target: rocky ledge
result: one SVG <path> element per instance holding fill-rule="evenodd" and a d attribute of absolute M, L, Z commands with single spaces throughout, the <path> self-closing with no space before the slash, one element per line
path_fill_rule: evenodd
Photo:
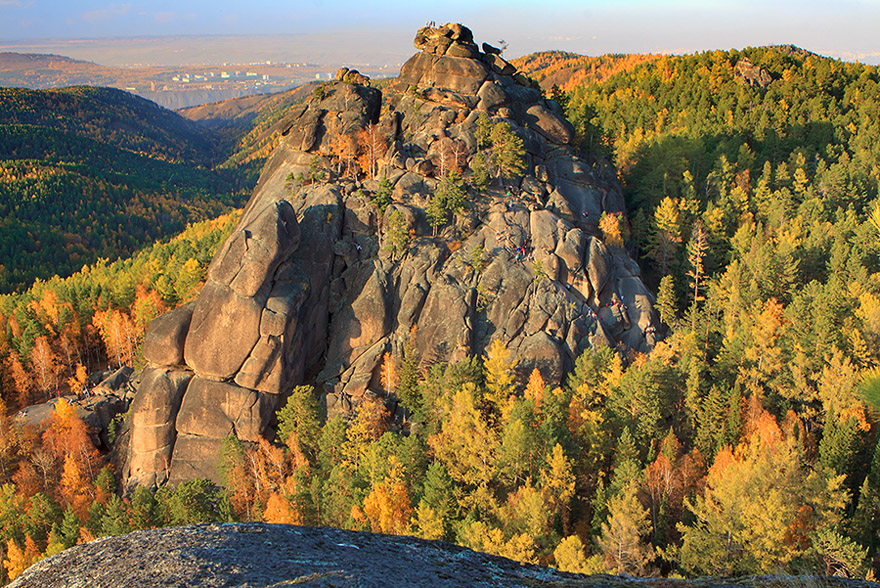
<path fill-rule="evenodd" d="M 429 586 L 434 587 L 471 586 L 610 587 L 646 586 L 650 588 L 705 588 L 726 586 L 787 587 L 802 586 L 877 587 L 875 583 L 831 578 L 801 577 L 747 577 L 730 580 L 703 579 L 694 581 L 637 578 L 602 575 L 589 576 L 565 573 L 481 553 L 442 542 L 333 529 L 248 523 L 244 524 L 211 524 L 148 530 L 96 540 L 70 549 L 34 565 L 11 583 L 11 588 L 78 588 L 175 586 L 180 587 L 255 587 L 268 588 L 296 585 L 331 587 Z"/>

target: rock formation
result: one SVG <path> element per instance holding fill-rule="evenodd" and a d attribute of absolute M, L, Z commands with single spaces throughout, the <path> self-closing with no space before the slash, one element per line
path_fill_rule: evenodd
<path fill-rule="evenodd" d="M 748 58 L 744 58 L 736 63 L 734 72 L 736 77 L 750 86 L 765 89 L 772 81 L 772 77 L 768 71 L 755 65 L 748 59 Z"/>
<path fill-rule="evenodd" d="M 351 410 L 367 395 L 381 394 L 379 370 L 384 353 L 400 357 L 402 346 L 411 336 L 423 365 L 482 354 L 492 339 L 501 339 L 519 357 L 523 371 L 538 367 L 548 381 L 558 381 L 583 350 L 607 345 L 643 351 L 651 349 L 657 320 L 652 296 L 639 279 L 639 268 L 623 248 L 604 243 L 598 225 L 603 214 L 623 216 L 625 204 L 614 172 L 607 164 L 583 161 L 572 146 L 574 131 L 555 102 L 543 98 L 493 47 L 481 53 L 467 27 L 450 24 L 420 29 L 414 43 L 420 51 L 405 64 L 396 83 L 383 94 L 344 70 L 280 122 L 281 143 L 267 162 L 237 228 L 216 254 L 197 301 L 160 317 L 149 328 L 143 353 L 150 363 L 134 402 L 127 476 L 130 483 L 151 485 L 216 475 L 216 459 L 222 439 L 230 433 L 249 441 L 266 434 L 280 401 L 297 383 L 316 383 L 330 415 Z M 469 193 L 469 206 L 435 236 L 425 213 L 445 168 L 459 164 L 468 180 L 479 150 L 477 122 L 483 112 L 491 123 L 506 122 L 525 146 L 523 176 L 496 178 L 489 189 Z M 376 178 L 358 181 L 342 171 L 353 157 L 345 148 L 345 139 L 369 137 L 378 157 Z M 381 177 L 392 187 L 392 201 L 382 213 L 375 202 Z M 394 230 L 407 241 L 401 252 L 388 247 Z"/>

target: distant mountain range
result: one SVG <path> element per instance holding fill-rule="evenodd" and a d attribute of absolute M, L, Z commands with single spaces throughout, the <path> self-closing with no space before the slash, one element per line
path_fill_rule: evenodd
<path fill-rule="evenodd" d="M 210 103 L 249 95 L 274 93 L 296 87 L 317 79 L 330 80 L 332 68 L 326 65 L 311 63 L 279 63 L 268 61 L 258 63 L 187 66 L 169 66 L 111 67 L 58 55 L 0 52 L 0 86 L 36 89 L 46 89 L 80 85 L 112 87 L 125 90 L 151 100 L 165 107 L 174 109 Z M 388 75 L 375 68 L 366 68 L 364 72 L 374 77 Z"/>

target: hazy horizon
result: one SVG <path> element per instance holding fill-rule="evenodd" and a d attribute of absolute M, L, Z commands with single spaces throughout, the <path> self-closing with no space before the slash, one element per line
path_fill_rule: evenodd
<path fill-rule="evenodd" d="M 100 0 L 85 0 L 74 5 L 60 0 L 0 0 L 0 51 L 55 53 L 107 65 L 198 65 L 227 62 L 243 63 L 260 61 L 397 65 L 413 53 L 412 39 L 415 31 L 427 21 L 463 23 L 472 29 L 478 42 L 498 43 L 502 38 L 510 45 L 505 55 L 511 58 L 537 51 L 558 49 L 588 55 L 611 53 L 680 53 L 790 43 L 829 57 L 880 64 L 880 45 L 873 29 L 880 20 L 880 6 L 865 0 L 844 0 L 833 3 L 789 0 L 703 3 L 692 0 L 657 2 L 630 0 L 611 2 L 552 0 L 543 3 L 452 0 L 437 8 L 395 1 L 366 6 L 352 0 L 282 2 L 275 0 L 252 3 L 245 14 L 239 4 L 227 0 L 151 1 L 139 0 L 118 4 Z"/>

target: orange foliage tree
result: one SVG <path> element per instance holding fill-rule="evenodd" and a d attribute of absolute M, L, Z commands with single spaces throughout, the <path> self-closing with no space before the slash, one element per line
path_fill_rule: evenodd
<path fill-rule="evenodd" d="M 108 355 L 116 366 L 131 365 L 134 359 L 138 343 L 138 330 L 134 322 L 128 314 L 119 310 L 97 311 L 94 318 L 106 348 Z"/>
<path fill-rule="evenodd" d="M 376 176 L 378 172 L 378 160 L 384 153 L 387 147 L 387 138 L 380 132 L 378 124 L 371 124 L 356 132 L 357 150 L 360 154 L 358 161 L 359 165 L 371 178 Z"/>

